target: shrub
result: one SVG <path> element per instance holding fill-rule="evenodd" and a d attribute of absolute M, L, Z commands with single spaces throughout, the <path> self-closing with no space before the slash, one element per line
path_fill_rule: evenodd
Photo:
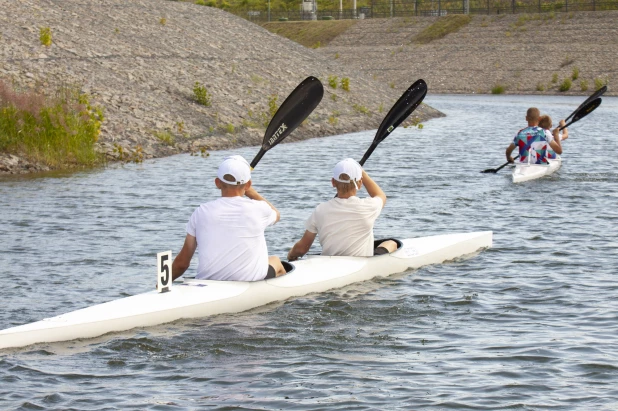
<path fill-rule="evenodd" d="M 491 93 L 494 94 L 504 94 L 506 90 L 506 87 L 500 84 L 496 84 L 491 90 Z"/>
<path fill-rule="evenodd" d="M 338 85 L 338 77 L 336 76 L 328 76 L 328 83 L 331 88 L 336 89 Z"/>
<path fill-rule="evenodd" d="M 580 83 L 580 87 L 581 91 L 587 91 L 588 89 L 588 81 L 584 80 L 581 80 Z"/>
<path fill-rule="evenodd" d="M 311 48 L 316 49 L 321 47 L 321 43 L 322 42 L 318 41 L 312 45 Z"/>
<path fill-rule="evenodd" d="M 337 52 L 334 57 L 336 59 L 338 59 L 340 56 L 338 52 Z"/>
<path fill-rule="evenodd" d="M 269 110 L 270 118 L 274 117 L 275 113 L 276 114 L 278 107 L 277 103 L 278 97 L 278 96 L 273 94 L 273 95 L 270 96 L 268 104 L 269 108 Z"/>
<path fill-rule="evenodd" d="M 171 132 L 167 130 L 164 130 L 160 131 L 156 131 L 152 133 L 162 142 L 167 145 L 172 146 L 175 144 L 175 138 L 171 133 Z"/>
<path fill-rule="evenodd" d="M 353 103 L 353 108 L 358 112 L 367 115 L 371 114 L 370 113 L 368 108 L 362 105 L 354 104 Z"/>
<path fill-rule="evenodd" d="M 198 82 L 196 81 L 193 88 L 194 98 L 197 103 L 202 105 L 206 107 L 210 107 L 211 105 L 211 98 L 206 88 Z"/>
<path fill-rule="evenodd" d="M 39 33 L 39 37 L 41 44 L 49 48 L 52 44 L 52 36 L 51 29 L 48 27 L 41 27 Z"/>
<path fill-rule="evenodd" d="M 350 91 L 349 80 L 350 82 L 349 78 L 345 77 L 341 79 L 341 88 L 346 91 Z"/>
<path fill-rule="evenodd" d="M 579 69 L 576 67 L 574 67 L 572 73 L 572 77 L 571 75 L 572 80 L 577 80 L 579 76 Z"/>
<path fill-rule="evenodd" d="M 161 25 L 165 26 L 167 21 L 165 17 L 161 17 L 159 21 Z"/>
<path fill-rule="evenodd" d="M 196 0 L 195 3 L 197 5 L 206 6 L 206 2 L 203 0 Z"/>
<path fill-rule="evenodd" d="M 594 80 L 595 86 L 595 90 L 598 90 L 609 83 L 607 82 L 609 81 L 598 78 L 595 78 Z"/>
<path fill-rule="evenodd" d="M 543 84 L 539 82 L 538 84 L 537 82 L 536 90 L 539 91 L 545 91 L 545 87 L 544 84 Z"/>
<path fill-rule="evenodd" d="M 565 92 L 571 89 L 572 83 L 570 78 L 565 78 L 561 84 L 558 91 Z"/>
<path fill-rule="evenodd" d="M 469 23 L 473 18 L 469 15 L 450 15 L 438 18 L 435 22 L 416 35 L 413 39 L 413 42 L 421 44 L 426 44 L 434 40 L 439 39 L 456 32 Z"/>
<path fill-rule="evenodd" d="M 555 84 L 556 83 L 558 82 L 558 75 L 557 73 L 553 73 L 551 82 Z"/>
<path fill-rule="evenodd" d="M 35 161 L 43 163 L 52 168 L 65 168 L 75 166 L 92 166 L 102 163 L 105 159 L 94 149 L 100 133 L 101 124 L 104 119 L 102 108 L 90 105 L 88 96 L 81 93 L 77 87 L 62 87 L 54 95 L 49 97 L 37 92 L 16 92 L 0 80 L 0 151 L 16 153 Z"/>

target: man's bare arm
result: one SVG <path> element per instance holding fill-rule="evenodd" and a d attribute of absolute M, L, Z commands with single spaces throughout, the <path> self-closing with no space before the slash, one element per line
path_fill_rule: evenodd
<path fill-rule="evenodd" d="M 187 234 L 184 244 L 181 250 L 174 260 L 172 266 L 172 281 L 183 275 L 185 271 L 189 268 L 191 260 L 195 252 L 197 245 L 196 237 Z"/>
<path fill-rule="evenodd" d="M 514 160 L 511 156 L 511 155 L 513 151 L 516 147 L 515 144 L 512 143 L 507 147 L 506 152 L 506 156 L 507 160 L 509 163 L 513 163 L 514 161 Z"/>
<path fill-rule="evenodd" d="M 266 202 L 276 213 L 277 215 L 275 223 L 279 221 L 280 219 L 280 212 L 269 202 L 263 197 L 251 186 L 245 191 L 245 195 L 249 198 L 253 200 L 262 201 Z"/>
<path fill-rule="evenodd" d="M 383 191 L 377 183 L 363 170 L 362 173 L 362 180 L 365 187 L 368 193 L 372 197 L 377 197 L 381 198 L 383 203 L 383 207 L 385 206 L 387 197 Z"/>
<path fill-rule="evenodd" d="M 288 261 L 294 261 L 303 256 L 308 252 L 315 239 L 317 234 L 306 230 L 303 236 L 291 249 L 288 254 Z"/>

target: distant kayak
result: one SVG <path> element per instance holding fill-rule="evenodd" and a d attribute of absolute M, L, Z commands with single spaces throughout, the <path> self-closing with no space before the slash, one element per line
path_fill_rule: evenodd
<path fill-rule="evenodd" d="M 241 312 L 276 301 L 281 301 L 291 297 L 326 291 L 377 277 L 383 277 L 431 264 L 436 264 L 466 256 L 492 246 L 492 231 L 451 234 L 396 240 L 398 248 L 394 253 L 372 257 L 339 257 L 313 256 L 291 263 L 285 263 L 288 273 L 283 276 L 267 280 L 252 282 L 220 281 L 188 279 L 175 283 L 169 292 L 161 293 L 153 291 L 93 306 L 36 322 L 10 328 L 0 331 L 0 348 L 21 347 L 39 343 L 45 343 L 95 337 L 108 333 L 162 324 L 185 318 L 196 318 L 225 313 Z"/>
<path fill-rule="evenodd" d="M 553 160 L 548 160 L 548 165 L 536 164 L 516 164 L 515 168 L 512 174 L 512 179 L 513 183 L 519 183 L 536 179 L 553 174 L 555 172 L 561 167 L 561 159 L 558 158 Z"/>

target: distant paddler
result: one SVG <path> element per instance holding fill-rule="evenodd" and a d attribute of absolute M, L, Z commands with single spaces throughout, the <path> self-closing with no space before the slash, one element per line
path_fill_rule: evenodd
<path fill-rule="evenodd" d="M 562 148 L 562 142 L 568 138 L 568 130 L 566 127 L 561 130 L 560 128 L 566 125 L 565 120 L 561 120 L 558 127 L 551 131 L 552 126 L 553 126 L 551 117 L 548 115 L 542 115 L 539 120 L 539 126 L 544 130 L 547 141 L 550 143 L 550 148 L 548 149 L 547 158 L 550 159 L 556 159 L 560 156 L 555 152 L 551 146 L 552 141 L 556 141 Z"/>
<path fill-rule="evenodd" d="M 189 267 L 195 251 L 199 249 L 196 279 L 245 281 L 256 281 L 280 276 L 286 272 L 279 258 L 268 254 L 264 232 L 267 227 L 279 221 L 280 217 L 279 211 L 252 187 L 250 164 L 241 156 L 235 155 L 227 158 L 220 164 L 214 183 L 221 192 L 221 198 L 200 205 L 192 214 L 186 226 L 187 235 L 182 249 L 173 261 L 172 269 L 173 279 L 180 277 Z"/>
<path fill-rule="evenodd" d="M 510 156 L 516 147 L 519 151 L 519 160 L 522 163 L 535 164 L 548 164 L 547 158 L 548 150 L 551 149 L 557 154 L 562 154 L 562 148 L 559 141 L 553 139 L 550 143 L 546 138 L 544 130 L 538 126 L 540 117 L 540 112 L 538 108 L 532 107 L 527 110 L 526 119 L 528 126 L 518 132 L 513 141 L 506 149 L 506 158 L 509 163 L 514 163 L 514 159 Z"/>

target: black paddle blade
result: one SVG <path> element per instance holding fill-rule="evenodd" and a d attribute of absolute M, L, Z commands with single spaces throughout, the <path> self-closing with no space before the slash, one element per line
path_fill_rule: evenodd
<path fill-rule="evenodd" d="M 373 142 L 359 163 L 362 166 L 380 142 L 384 140 L 396 128 L 418 107 L 423 100 L 427 92 L 427 85 L 424 80 L 419 79 L 410 86 L 393 106 L 384 118 L 377 131 Z"/>
<path fill-rule="evenodd" d="M 323 96 L 324 91 L 321 83 L 317 78 L 310 76 L 301 82 L 291 93 L 281 105 L 275 114 L 267 127 L 261 149 L 251 163 L 251 167 L 254 168 L 265 153 L 284 139 L 307 118 L 320 102 Z"/>
<path fill-rule="evenodd" d="M 601 105 L 602 99 L 600 97 L 584 105 L 575 112 L 571 121 L 564 126 L 559 129 L 567 128 L 566 127 L 580 120 L 585 117 Z"/>
<path fill-rule="evenodd" d="M 607 90 L 607 86 L 603 86 L 589 97 L 570 115 L 564 120 L 567 121 L 577 113 L 583 107 L 592 101 L 595 100 L 603 95 Z"/>

